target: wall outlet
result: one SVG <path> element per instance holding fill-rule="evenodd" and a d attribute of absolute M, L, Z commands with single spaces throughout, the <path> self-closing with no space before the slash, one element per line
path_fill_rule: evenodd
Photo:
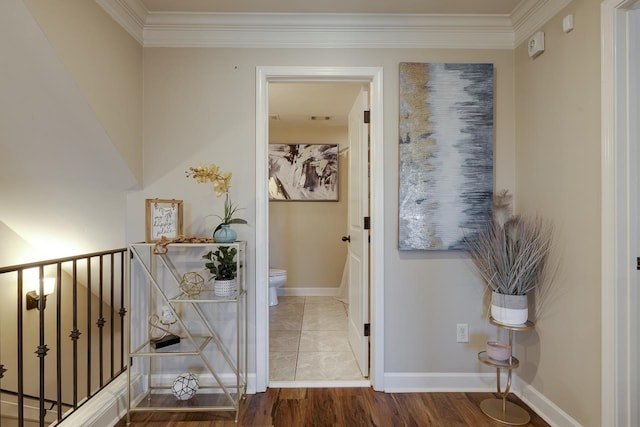
<path fill-rule="evenodd" d="M 468 343 L 469 341 L 468 324 L 457 324 L 457 327 L 456 332 L 457 330 L 456 342 L 461 343 Z"/>

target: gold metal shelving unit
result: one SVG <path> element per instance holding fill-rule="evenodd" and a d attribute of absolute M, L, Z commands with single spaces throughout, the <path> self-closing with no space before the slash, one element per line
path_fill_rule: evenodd
<path fill-rule="evenodd" d="M 235 422 L 238 420 L 241 399 L 245 396 L 247 383 L 247 321 L 245 275 L 246 241 L 227 244 L 205 243 L 174 244 L 168 245 L 166 254 L 153 254 L 153 244 L 140 243 L 129 245 L 130 256 L 128 289 L 129 331 L 128 401 L 127 424 L 130 420 L 130 413 L 140 411 L 235 411 Z M 230 297 L 219 297 L 214 294 L 213 283 L 204 286 L 200 293 L 193 295 L 184 294 L 180 288 L 183 275 L 193 267 L 202 270 L 205 261 L 201 256 L 221 245 L 237 249 L 237 290 Z M 173 333 L 181 337 L 179 343 L 156 349 L 152 344 L 152 327 L 149 320 L 150 316 L 157 313 L 161 306 L 168 308 L 174 316 L 178 330 Z M 177 400 L 171 393 L 172 380 L 178 375 L 187 371 L 196 373 L 200 382 L 198 392 L 190 400 Z M 133 377 L 141 378 L 142 392 L 134 395 Z"/>
<path fill-rule="evenodd" d="M 512 380 L 512 371 L 519 367 L 519 361 L 512 353 L 509 359 L 502 361 L 495 360 L 489 357 L 486 351 L 478 352 L 478 357 L 479 361 L 485 364 L 496 368 L 497 378 L 497 392 L 500 397 L 499 399 L 486 399 L 480 403 L 480 407 L 484 414 L 498 422 L 510 425 L 524 425 L 530 422 L 530 417 L 527 411 L 515 404 L 506 400 L 510 391 Z M 508 330 L 509 338 L 509 345 L 513 352 L 513 340 L 514 332 L 534 330 L 534 324 L 529 321 L 521 325 L 506 325 L 498 322 L 490 317 L 490 323 L 499 328 Z M 501 387 L 501 378 L 500 373 L 501 369 L 507 369 L 507 382 L 503 391 Z"/>

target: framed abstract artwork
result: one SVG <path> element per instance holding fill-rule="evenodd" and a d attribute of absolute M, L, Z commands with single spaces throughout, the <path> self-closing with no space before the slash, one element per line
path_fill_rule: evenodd
<path fill-rule="evenodd" d="M 471 237 L 491 216 L 493 189 L 494 103 L 494 70 L 492 64 L 400 63 L 399 128 L 399 250 L 445 250 L 465 248 L 465 237 Z"/>
<path fill-rule="evenodd" d="M 296 201 L 338 201 L 338 144 L 269 144 L 269 200 Z"/>

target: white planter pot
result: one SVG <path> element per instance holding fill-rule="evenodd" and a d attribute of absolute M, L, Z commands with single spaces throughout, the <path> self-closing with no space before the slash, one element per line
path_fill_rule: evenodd
<path fill-rule="evenodd" d="M 491 311 L 491 315 L 496 322 L 507 325 L 520 325 L 526 323 L 528 319 L 528 300 L 527 295 L 508 295 L 492 292 Z"/>
<path fill-rule="evenodd" d="M 214 295 L 222 297 L 229 297 L 233 295 L 236 289 L 236 278 L 228 280 L 214 280 Z"/>

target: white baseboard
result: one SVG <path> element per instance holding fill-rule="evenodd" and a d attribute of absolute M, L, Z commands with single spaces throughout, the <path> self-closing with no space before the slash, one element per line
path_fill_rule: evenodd
<path fill-rule="evenodd" d="M 390 393 L 417 392 L 496 392 L 496 373 L 386 373 L 384 378 L 385 392 Z M 517 375 L 513 376 L 512 392 L 548 423 L 553 427 L 581 427 L 580 423 L 575 420 L 531 385 L 523 383 Z M 501 384 L 506 384 L 506 373 L 501 380 Z"/>
<path fill-rule="evenodd" d="M 72 414 L 58 425 L 63 426 L 73 426 L 96 427 L 113 426 L 127 414 L 127 374 L 123 373 L 97 394 L 90 399 Z M 139 375 L 132 376 L 133 389 L 139 392 L 143 389 Z"/>
<path fill-rule="evenodd" d="M 391 393 L 416 392 L 488 392 L 495 391 L 496 373 L 386 373 L 384 377 L 384 391 Z M 506 375 L 503 382 L 506 383 Z"/>
<path fill-rule="evenodd" d="M 553 427 L 583 427 L 580 423 L 574 419 L 561 409 L 535 388 L 529 384 L 524 384 L 516 375 L 514 383 L 515 388 L 514 393 L 527 405 Z"/>
<path fill-rule="evenodd" d="M 339 296 L 339 288 L 336 287 L 332 288 L 307 288 L 301 287 L 297 288 L 289 287 L 278 289 L 278 296 L 316 296 L 335 297 Z"/>

